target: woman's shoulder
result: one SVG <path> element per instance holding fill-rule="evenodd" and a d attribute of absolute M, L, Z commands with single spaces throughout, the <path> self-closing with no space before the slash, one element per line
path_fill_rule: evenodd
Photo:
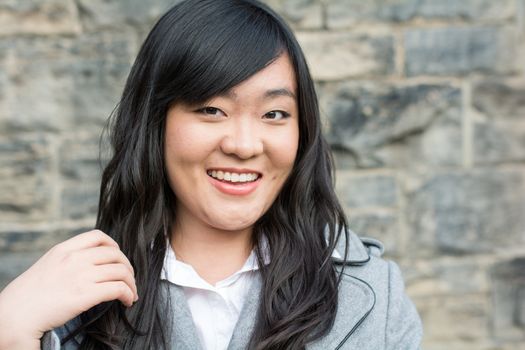
<path fill-rule="evenodd" d="M 419 349 L 422 336 L 422 327 L 420 319 L 414 305 L 405 292 L 404 283 L 400 269 L 394 262 L 383 259 L 384 248 L 382 243 L 375 239 L 360 237 L 353 232 L 349 232 L 347 246 L 347 259 L 334 257 L 334 261 L 342 273 L 342 277 L 339 287 L 339 296 L 338 309 L 335 321 L 331 331 L 327 336 L 314 343 L 312 349 L 338 348 L 343 349 L 363 348 L 386 349 Z"/>

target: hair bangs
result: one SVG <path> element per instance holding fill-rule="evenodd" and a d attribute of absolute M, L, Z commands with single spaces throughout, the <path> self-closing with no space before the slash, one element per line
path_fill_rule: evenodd
<path fill-rule="evenodd" d="M 284 51 L 287 46 L 278 26 L 269 18 L 268 14 L 258 9 L 254 10 L 249 2 L 229 2 L 216 1 L 200 3 L 199 17 L 185 23 L 183 19 L 177 19 L 177 25 L 171 28 L 174 35 L 171 47 L 163 51 L 166 56 L 163 69 L 158 72 L 161 76 L 157 97 L 165 103 L 182 102 L 190 104 L 196 104 L 204 102 L 215 96 L 226 92 L 270 64 Z"/>

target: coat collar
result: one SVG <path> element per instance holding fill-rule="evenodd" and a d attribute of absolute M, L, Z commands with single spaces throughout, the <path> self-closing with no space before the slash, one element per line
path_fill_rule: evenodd
<path fill-rule="evenodd" d="M 339 254 L 341 257 L 333 259 L 336 264 L 341 266 L 345 265 L 345 269 L 342 275 L 338 293 L 339 296 L 336 317 L 331 330 L 327 335 L 307 345 L 306 350 L 313 350 L 339 349 L 352 335 L 358 327 L 368 316 L 374 307 L 376 300 L 376 296 L 374 290 L 368 283 L 361 279 L 351 275 L 346 269 L 351 266 L 360 266 L 366 264 L 370 259 L 369 250 L 358 236 L 348 229 L 348 239 L 346 242 L 344 235 L 341 236 L 339 247 L 344 247 L 338 251 L 344 251 L 345 243 L 347 247 L 347 257 L 344 261 L 342 257 L 345 254 Z"/>
<path fill-rule="evenodd" d="M 332 257 L 335 263 L 339 265 L 345 264 L 346 265 L 362 265 L 368 262 L 370 259 L 369 251 L 368 250 L 363 243 L 363 241 L 352 231 L 348 230 L 348 241 L 342 233 L 338 242 L 338 247 L 336 250 L 338 254 Z M 347 255 L 346 260 L 343 259 L 344 255 L 344 250 L 346 244 L 347 250 Z"/>

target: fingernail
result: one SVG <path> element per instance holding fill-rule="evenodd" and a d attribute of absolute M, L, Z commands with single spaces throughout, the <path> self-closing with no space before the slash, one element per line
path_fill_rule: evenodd
<path fill-rule="evenodd" d="M 134 300 L 134 302 L 138 301 L 139 297 L 138 298 L 138 294 L 136 294 Z"/>

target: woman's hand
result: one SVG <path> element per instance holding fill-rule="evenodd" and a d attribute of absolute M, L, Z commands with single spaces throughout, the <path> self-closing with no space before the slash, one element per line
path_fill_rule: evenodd
<path fill-rule="evenodd" d="M 60 326 L 81 313 L 100 303 L 118 299 L 129 308 L 138 298 L 133 269 L 129 261 L 112 238 L 97 229 L 76 236 L 53 247 L 26 271 L 8 285 L 0 294 L 0 349 L 39 349 L 41 338 L 44 332 Z"/>

